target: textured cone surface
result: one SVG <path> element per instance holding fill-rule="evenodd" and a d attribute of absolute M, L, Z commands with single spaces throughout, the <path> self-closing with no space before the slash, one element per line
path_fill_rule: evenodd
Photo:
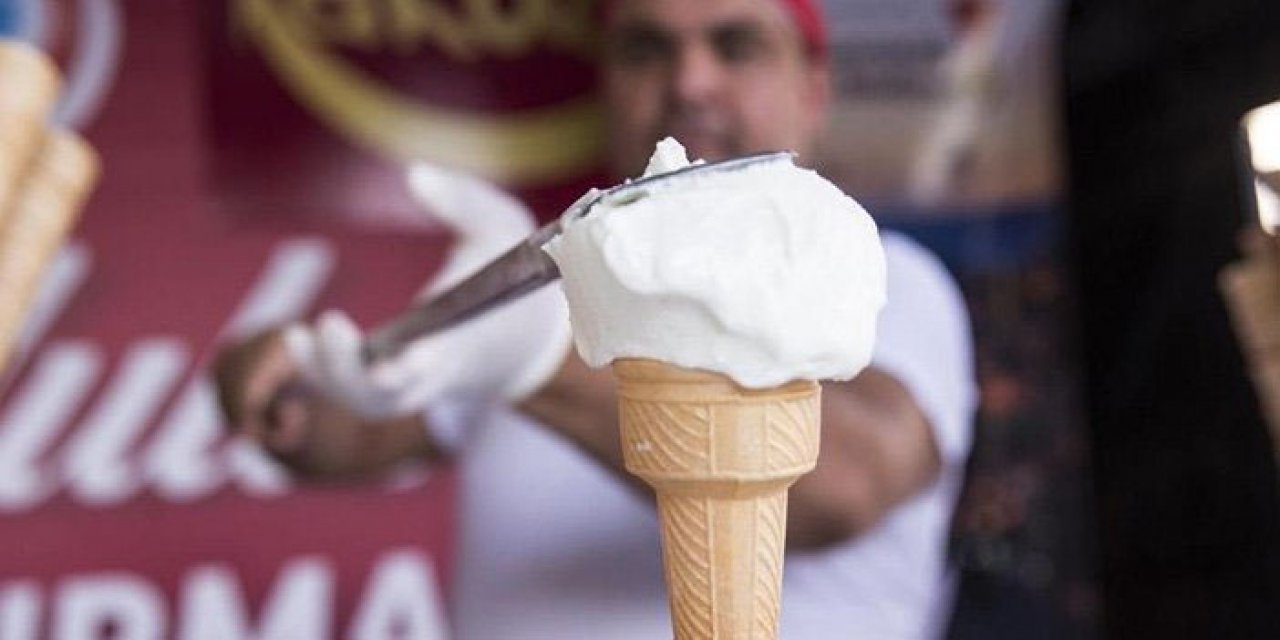
<path fill-rule="evenodd" d="M 89 146 L 72 132 L 52 131 L 46 135 L 33 169 L 23 182 L 13 204 L 11 213 L 0 226 L 0 371 L 4 367 L 13 348 L 42 275 L 76 221 L 85 197 L 96 182 L 99 171 L 97 156 Z"/>
<path fill-rule="evenodd" d="M 47 120 L 53 109 L 61 80 L 52 62 L 41 52 L 28 44 L 7 40 L 0 40 L 0 223 L 11 210 L 20 183 L 31 170 L 43 138 Z"/>
<path fill-rule="evenodd" d="M 619 382 L 621 437 L 627 469 L 653 486 L 658 495 L 658 507 L 662 528 L 664 565 L 676 640 L 763 640 L 777 638 L 788 487 L 816 464 L 818 446 L 819 386 L 812 382 L 797 382 L 766 390 L 745 390 L 719 374 L 688 370 L 651 360 L 619 360 L 612 365 Z"/>
<path fill-rule="evenodd" d="M 1276 459 L 1280 461 L 1280 275 L 1273 260 L 1268 255 L 1254 256 L 1230 266 L 1223 271 L 1220 284 L 1250 368 L 1250 373 L 1265 413 L 1266 421 L 1272 432 Z"/>

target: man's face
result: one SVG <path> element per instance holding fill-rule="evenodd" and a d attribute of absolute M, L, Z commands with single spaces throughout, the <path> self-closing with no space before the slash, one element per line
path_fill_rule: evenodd
<path fill-rule="evenodd" d="M 777 0 L 618 0 L 605 25 L 603 76 L 610 128 L 611 168 L 619 175 L 639 174 L 658 139 L 671 134 L 687 147 L 691 157 L 713 160 L 764 150 L 792 150 L 805 156 L 825 117 L 831 89 L 825 64 L 810 59 L 795 24 Z"/>

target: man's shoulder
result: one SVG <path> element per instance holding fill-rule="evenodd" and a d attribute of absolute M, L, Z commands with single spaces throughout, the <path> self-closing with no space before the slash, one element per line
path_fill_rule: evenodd
<path fill-rule="evenodd" d="M 892 271 L 902 272 L 907 270 L 909 277 L 934 280 L 959 294 L 959 289 L 951 272 L 936 253 L 911 237 L 898 231 L 882 229 L 880 233 L 881 242 L 884 249 L 887 264 Z M 890 277 L 896 275 L 891 272 Z"/>

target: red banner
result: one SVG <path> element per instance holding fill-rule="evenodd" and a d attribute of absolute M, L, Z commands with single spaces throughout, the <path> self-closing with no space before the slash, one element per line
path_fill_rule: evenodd
<path fill-rule="evenodd" d="M 219 209 L 238 216 L 288 215 L 384 221 L 418 214 L 400 184 L 399 167 L 416 159 L 478 175 L 512 189 L 544 217 L 566 206 L 596 180 L 599 160 L 601 113 L 593 89 L 591 0 L 419 0 L 351 0 L 343 2 L 301 2 L 290 0 L 232 0 L 203 3 L 215 180 L 219 186 Z"/>
<path fill-rule="evenodd" d="M 32 2 L 17 2 L 19 33 L 55 52 L 67 71 L 68 121 L 88 123 L 87 135 L 103 157 L 104 177 L 74 237 L 46 278 L 19 356 L 3 381 L 0 413 L 0 639 L 115 638 L 245 639 L 445 637 L 454 480 L 450 471 L 409 470 L 386 482 L 359 486 L 298 486 L 253 447 L 225 437 L 206 366 L 221 341 L 287 319 L 341 306 L 367 325 L 398 310 L 439 263 L 447 238 L 437 231 L 346 224 L 350 213 L 361 219 L 419 216 L 401 184 L 402 164 L 417 158 L 498 178 L 549 211 L 577 191 L 596 164 L 594 139 L 566 140 L 552 156 L 529 155 L 548 136 L 583 135 L 595 125 L 590 78 L 571 24 L 538 14 L 554 3 L 451 3 L 231 1 Z M 387 132 L 359 120 L 370 113 L 409 128 Z M 411 11 L 405 22 L 385 22 L 384 12 Z M 424 134 L 425 142 L 396 146 L 396 137 Z M 384 16 L 364 33 L 360 15 Z"/>

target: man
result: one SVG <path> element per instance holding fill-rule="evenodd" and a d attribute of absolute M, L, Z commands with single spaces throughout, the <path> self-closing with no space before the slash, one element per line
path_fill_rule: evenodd
<path fill-rule="evenodd" d="M 462 639 L 649 638 L 669 636 L 656 520 L 650 496 L 626 478 L 618 445 L 615 390 L 610 372 L 589 370 L 567 347 L 563 310 L 554 288 L 415 346 L 404 358 L 422 364 L 363 372 L 354 356 L 360 335 L 342 316 L 324 316 L 314 329 L 294 329 L 287 351 L 276 333 L 227 354 L 219 367 L 224 403 L 234 423 L 298 472 L 325 475 L 364 475 L 409 458 L 434 459 L 457 452 L 461 472 L 460 545 L 454 598 L 456 633 Z M 960 297 L 938 262 L 900 237 L 886 236 L 890 301 L 881 319 L 873 366 L 850 382 L 826 385 L 823 397 L 823 431 L 818 469 L 798 481 L 790 494 L 782 638 L 920 638 L 935 632 L 946 607 L 943 573 L 945 534 L 968 445 L 973 393 L 968 327 Z M 658 138 L 673 134 L 696 156 L 710 160 L 766 149 L 792 149 L 805 159 L 821 129 L 830 97 L 825 31 L 815 3 L 808 0 L 617 0 L 602 7 L 603 82 L 611 129 L 610 160 L 618 176 L 637 175 Z M 300 370 L 315 385 L 374 416 L 425 406 L 421 412 L 361 422 L 337 402 L 313 397 L 275 404 L 269 399 Z"/>

